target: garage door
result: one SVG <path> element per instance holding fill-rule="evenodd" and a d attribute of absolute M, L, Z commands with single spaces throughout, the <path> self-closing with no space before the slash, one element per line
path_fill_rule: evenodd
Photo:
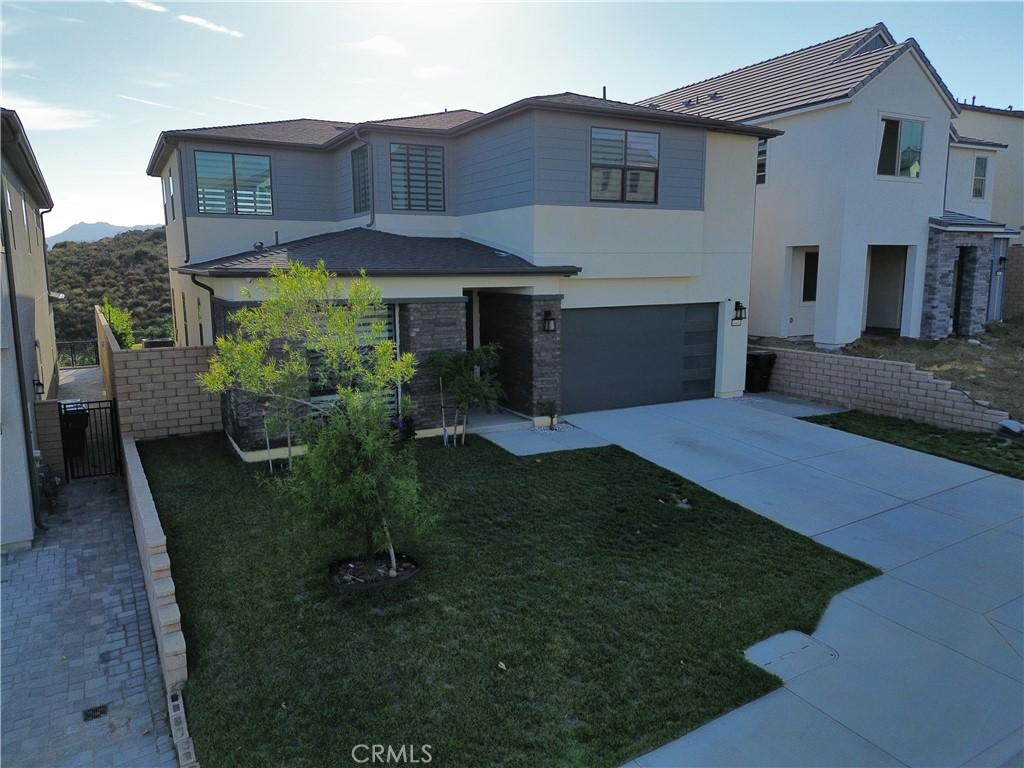
<path fill-rule="evenodd" d="M 714 396 L 715 358 L 718 310 L 716 303 L 563 310 L 561 340 L 562 410 L 565 414 Z"/>

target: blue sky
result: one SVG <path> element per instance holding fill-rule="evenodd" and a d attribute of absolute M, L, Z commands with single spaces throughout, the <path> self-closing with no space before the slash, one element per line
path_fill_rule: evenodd
<path fill-rule="evenodd" d="M 7 2 L 2 3 L 2 103 L 20 112 L 57 204 L 46 220 L 51 235 L 79 220 L 104 220 L 122 224 L 161 222 L 159 183 L 145 176 L 145 166 L 159 130 L 304 117 L 355 121 L 463 107 L 489 110 L 528 95 L 570 90 L 597 95 L 606 84 L 610 98 L 632 101 L 883 21 L 899 40 L 915 36 L 955 96 L 999 107 L 1024 104 L 1024 3 L 536 3 L 470 5 L 299 3 L 177 3 L 160 0 L 79 3 Z"/>

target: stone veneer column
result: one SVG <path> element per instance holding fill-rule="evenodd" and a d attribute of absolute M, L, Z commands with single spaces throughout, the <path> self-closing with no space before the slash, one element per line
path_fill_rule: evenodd
<path fill-rule="evenodd" d="M 966 262 L 961 289 L 961 314 L 959 320 L 960 333 L 967 335 L 976 334 L 983 330 L 987 315 L 992 253 L 992 235 L 985 233 L 968 233 L 946 232 L 931 228 L 929 235 L 922 313 L 921 336 L 927 339 L 939 339 L 947 337 L 952 332 L 953 288 L 961 246 L 971 248 L 965 254 Z"/>
<path fill-rule="evenodd" d="M 464 351 L 466 347 L 466 301 L 461 299 L 439 301 L 403 303 L 398 306 L 400 352 L 411 352 L 417 358 L 417 374 L 403 389 L 403 393 L 414 400 L 413 416 L 414 426 L 418 429 L 441 427 L 438 367 L 429 360 L 434 351 Z"/>
<path fill-rule="evenodd" d="M 524 294 L 481 292 L 480 297 L 481 342 L 497 342 L 501 347 L 498 375 L 505 393 L 504 403 L 513 410 L 529 415 L 540 415 L 545 403 L 552 402 L 560 408 L 560 359 L 561 297 L 536 297 Z M 544 313 L 550 311 L 557 325 L 555 332 L 544 332 L 543 327 Z"/>

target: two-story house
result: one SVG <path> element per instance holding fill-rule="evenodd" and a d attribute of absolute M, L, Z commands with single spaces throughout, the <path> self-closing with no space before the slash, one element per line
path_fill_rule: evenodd
<path fill-rule="evenodd" d="M 14 110 L 3 109 L 0 115 L 0 149 L 3 153 L 0 168 L 0 194 L 3 265 L 0 281 L 2 301 L 0 315 L 0 448 L 0 549 L 6 550 L 30 545 L 34 535 L 34 519 L 39 505 L 34 453 L 39 448 L 33 405 L 37 398 L 53 399 L 57 396 L 58 380 L 54 326 L 47 275 L 45 240 L 42 215 L 54 206 L 51 196 L 19 116 Z"/>
<path fill-rule="evenodd" d="M 226 329 L 226 315 L 246 299 L 242 290 L 276 263 L 322 261 L 342 278 L 364 268 L 385 293 L 389 325 L 402 350 L 417 354 L 421 371 L 408 389 L 417 404 L 417 426 L 430 429 L 440 423 L 436 377 L 425 362 L 432 351 L 499 342 L 502 349 L 501 376 L 508 409 L 534 417 L 550 403 L 567 413 L 701 397 L 738 395 L 743 391 L 754 187 L 750 172 L 760 140 L 778 135 L 776 130 L 565 93 L 524 99 L 486 114 L 465 110 L 362 123 L 303 120 L 163 132 L 153 152 L 147 173 L 163 180 L 170 272 L 178 344 L 207 344 Z M 262 435 L 240 402 L 228 409 L 228 432 L 243 451 L 262 446 Z"/>
<path fill-rule="evenodd" d="M 1006 227 L 990 219 L 992 180 L 1001 143 L 951 133 L 951 120 L 960 113 L 956 102 L 914 39 L 897 43 L 883 23 L 644 100 L 640 103 L 684 114 L 726 119 L 782 130 L 785 136 L 761 145 L 753 172 L 757 181 L 750 333 L 761 336 L 811 336 L 822 347 L 836 347 L 856 340 L 865 329 L 913 337 L 940 338 L 953 333 L 976 334 L 997 309 L 989 306 L 992 283 L 999 279 L 992 252 L 1005 246 Z"/>

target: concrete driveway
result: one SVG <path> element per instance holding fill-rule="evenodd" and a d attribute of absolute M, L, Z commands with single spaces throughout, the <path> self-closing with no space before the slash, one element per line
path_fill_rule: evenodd
<path fill-rule="evenodd" d="M 566 420 L 823 544 L 879 567 L 885 574 L 834 597 L 813 637 L 789 631 L 748 649 L 747 658 L 782 677 L 784 687 L 634 761 L 630 766 L 1000 766 L 1024 764 L 1024 697 L 1022 649 L 1024 617 L 1024 483 L 950 461 L 797 420 L 820 409 L 794 401 L 763 397 L 730 401 L 706 400 L 573 415 Z"/>

